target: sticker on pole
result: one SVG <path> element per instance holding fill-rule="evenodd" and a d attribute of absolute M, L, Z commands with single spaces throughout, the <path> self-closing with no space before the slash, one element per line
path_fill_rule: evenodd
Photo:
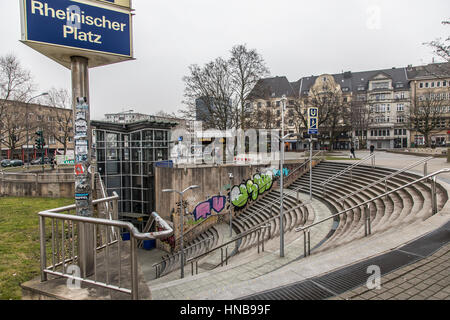
<path fill-rule="evenodd" d="M 80 175 L 84 175 L 85 173 L 85 169 L 83 165 L 84 164 L 76 164 L 75 167 L 75 175 L 79 176 Z"/>

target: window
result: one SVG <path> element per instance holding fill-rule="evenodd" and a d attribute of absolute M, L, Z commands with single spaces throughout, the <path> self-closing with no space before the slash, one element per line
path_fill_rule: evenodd
<path fill-rule="evenodd" d="M 423 88 L 424 87 L 424 83 L 420 83 L 420 86 L 418 87 Z"/>
<path fill-rule="evenodd" d="M 401 112 L 404 111 L 404 105 L 402 104 L 398 104 L 397 107 L 397 111 Z"/>
<path fill-rule="evenodd" d="M 437 87 L 440 87 L 441 86 L 441 82 L 439 80 L 437 83 Z"/>
<path fill-rule="evenodd" d="M 429 87 L 429 83 L 427 81 L 425 84 L 426 89 L 427 88 Z"/>
<path fill-rule="evenodd" d="M 281 101 L 276 101 L 276 106 L 279 107 L 281 106 Z"/>
<path fill-rule="evenodd" d="M 405 121 L 404 116 L 397 116 L 397 123 L 404 123 Z"/>
<path fill-rule="evenodd" d="M 447 81 L 443 81 L 443 87 L 447 86 Z"/>
<path fill-rule="evenodd" d="M 435 86 L 435 82 L 431 82 L 431 87 L 434 88 Z"/>

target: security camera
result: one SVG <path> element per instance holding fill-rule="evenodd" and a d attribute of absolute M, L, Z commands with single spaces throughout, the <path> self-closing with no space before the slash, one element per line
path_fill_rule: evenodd
<path fill-rule="evenodd" d="M 234 178 L 233 177 L 233 174 L 232 173 L 228 173 L 230 179 Z"/>

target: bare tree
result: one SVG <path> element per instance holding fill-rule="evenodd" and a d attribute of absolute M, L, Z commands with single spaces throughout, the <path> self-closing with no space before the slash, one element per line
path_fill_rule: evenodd
<path fill-rule="evenodd" d="M 367 105 L 365 100 L 359 100 L 357 98 L 352 100 L 350 104 L 351 108 L 351 121 L 352 129 L 357 133 L 357 137 L 359 141 L 359 149 L 367 149 L 367 132 L 369 127 L 370 115 L 370 110 Z"/>
<path fill-rule="evenodd" d="M 24 134 L 26 130 L 24 119 L 26 115 L 21 105 L 14 101 L 4 105 L 4 113 L 1 120 L 2 122 L 2 131 L 0 136 L 3 136 L 2 142 L 7 148 L 13 152 L 19 147 L 19 142 L 24 138 Z"/>
<path fill-rule="evenodd" d="M 185 83 L 185 96 L 186 100 L 182 102 L 187 106 L 187 109 L 178 111 L 184 116 L 189 119 L 194 119 L 201 120 L 206 128 L 214 128 L 222 130 L 240 127 L 244 129 L 248 124 L 248 120 L 252 110 L 246 103 L 246 99 L 259 79 L 267 75 L 268 71 L 264 64 L 264 60 L 254 49 L 250 50 L 244 45 L 237 45 L 231 49 L 231 57 L 227 60 L 218 58 L 202 67 L 195 65 L 189 66 L 189 76 L 185 76 L 183 80 Z"/>
<path fill-rule="evenodd" d="M 236 127 L 236 109 L 232 103 L 233 92 L 231 74 L 228 62 L 218 57 L 216 60 L 207 64 L 203 68 L 196 65 L 189 66 L 190 75 L 183 78 L 185 85 L 185 91 L 184 95 L 187 100 L 184 101 L 188 109 L 180 110 L 180 113 L 188 119 L 195 119 L 203 121 L 204 127 L 207 129 L 212 128 L 221 130 Z"/>
<path fill-rule="evenodd" d="M 425 43 L 427 45 L 433 49 L 435 54 L 448 62 L 450 62 L 450 36 L 443 40 L 439 38 L 433 41 Z M 449 20 L 441 22 L 444 25 L 449 25 L 450 27 L 450 20 Z"/>
<path fill-rule="evenodd" d="M 0 144 L 4 144 L 9 148 L 14 150 L 15 149 L 21 135 L 21 130 L 23 130 L 23 120 L 25 115 L 18 113 L 16 109 L 12 109 L 12 101 L 25 102 L 33 92 L 35 87 L 30 72 L 23 67 L 17 57 L 13 54 L 9 54 L 4 56 L 0 57 Z M 11 115 L 11 113 L 16 113 L 15 115 Z"/>
<path fill-rule="evenodd" d="M 52 113 L 53 122 L 47 122 L 46 128 L 46 132 L 49 136 L 53 136 L 55 140 L 62 144 L 64 149 L 64 155 L 66 155 L 68 147 L 69 142 L 69 138 L 73 135 L 73 116 L 72 112 L 67 111 L 72 109 L 72 98 L 67 89 L 59 89 L 53 88 L 48 92 L 47 101 L 46 101 L 48 105 L 53 108 Z"/>
<path fill-rule="evenodd" d="M 408 118 L 408 122 L 410 129 L 420 133 L 424 136 L 425 146 L 430 147 L 430 134 L 437 129 L 439 129 L 441 125 L 446 119 L 445 115 L 447 112 L 443 107 L 444 100 L 441 99 L 441 95 L 439 95 L 430 91 L 421 96 L 417 96 L 413 97 Z"/>
<path fill-rule="evenodd" d="M 245 119 L 248 119 L 252 111 L 248 106 L 246 102 L 247 97 L 255 86 L 259 79 L 266 77 L 269 73 L 269 71 L 265 64 L 263 57 L 254 49 L 247 49 L 246 45 L 237 45 L 232 48 L 229 62 L 231 74 L 233 95 L 233 103 L 237 104 L 240 111 L 239 123 L 242 130 L 246 130 L 246 123 Z"/>

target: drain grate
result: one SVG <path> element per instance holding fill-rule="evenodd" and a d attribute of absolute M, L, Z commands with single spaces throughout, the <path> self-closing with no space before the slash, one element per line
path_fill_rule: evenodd
<path fill-rule="evenodd" d="M 280 300 L 284 301 L 295 300 L 321 300 L 326 299 L 333 296 L 333 293 L 332 293 L 309 280 L 286 286 L 275 290 L 271 290 L 247 297 L 243 298 L 239 300 Z"/>
<path fill-rule="evenodd" d="M 313 279 L 317 283 L 327 288 L 338 295 L 358 287 L 365 284 L 370 275 L 367 271 L 370 266 L 376 266 L 380 267 L 381 274 L 385 275 L 397 269 L 402 266 L 415 262 L 421 259 L 421 258 L 415 255 L 398 251 L 393 251 L 353 265 Z"/>
<path fill-rule="evenodd" d="M 415 241 L 400 248 L 402 251 L 409 252 L 419 255 L 423 257 L 431 255 L 437 251 L 450 240 L 450 221 L 449 223 L 429 234 Z"/>
<path fill-rule="evenodd" d="M 293 284 L 255 294 L 250 296 L 245 297 L 238 300 L 320 300 L 329 298 L 333 296 L 342 294 L 348 291 L 359 287 L 365 284 L 370 275 L 367 272 L 369 266 L 379 266 L 382 276 L 394 271 L 405 266 L 418 261 L 425 257 L 433 254 L 450 241 L 450 222 L 429 234 L 399 249 L 355 264 L 324 275 Z"/>

